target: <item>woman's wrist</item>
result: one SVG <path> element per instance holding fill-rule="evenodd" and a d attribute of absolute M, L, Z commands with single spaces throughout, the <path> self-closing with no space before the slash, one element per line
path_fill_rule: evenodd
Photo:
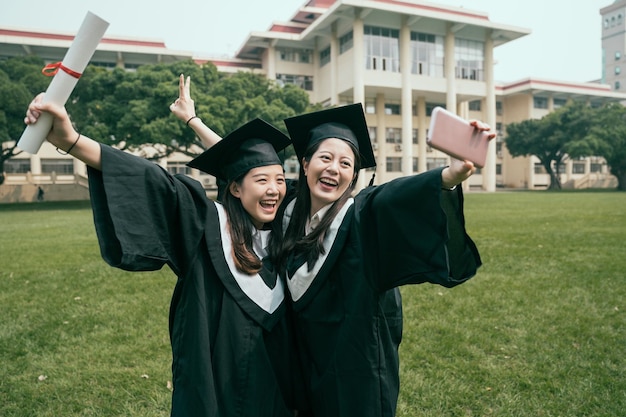
<path fill-rule="evenodd" d="M 442 170 L 441 175 L 442 184 L 441 187 L 443 189 L 451 190 L 455 188 L 458 184 L 458 183 L 455 178 L 453 178 L 450 167 L 448 166 Z"/>
<path fill-rule="evenodd" d="M 194 115 L 190 117 L 186 120 L 186 125 L 189 126 L 192 121 L 196 119 L 200 120 L 198 116 L 196 115 Z"/>

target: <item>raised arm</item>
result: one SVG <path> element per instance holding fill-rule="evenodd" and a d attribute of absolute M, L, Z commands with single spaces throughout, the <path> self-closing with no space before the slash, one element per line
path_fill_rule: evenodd
<path fill-rule="evenodd" d="M 52 127 L 46 138 L 48 142 L 55 146 L 59 151 L 66 152 L 93 168 L 101 170 L 101 149 L 99 143 L 77 132 L 74 128 L 65 107 L 50 103 L 43 103 L 44 92 L 33 99 L 28 108 L 24 122 L 28 125 L 36 123 L 42 112 L 49 112 L 53 117 L 53 122 Z"/>
<path fill-rule="evenodd" d="M 205 147 L 209 148 L 222 139 L 220 136 L 203 123 L 201 119 L 196 116 L 194 102 L 190 95 L 190 76 L 185 77 L 181 73 L 179 80 L 179 98 L 174 101 L 170 106 L 171 112 L 188 126 L 192 128 Z"/>

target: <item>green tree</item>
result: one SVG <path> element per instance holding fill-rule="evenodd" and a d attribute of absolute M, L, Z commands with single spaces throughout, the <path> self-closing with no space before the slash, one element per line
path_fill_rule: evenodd
<path fill-rule="evenodd" d="M 198 116 L 218 134 L 224 135 L 258 116 L 286 132 L 282 119 L 321 107 L 310 105 L 308 93 L 292 84 L 281 87 L 259 74 L 244 72 L 233 74 L 219 73 L 213 63 L 199 65 L 190 60 L 169 64 L 145 65 L 132 72 L 118 68 L 111 70 L 89 65 L 65 105 L 78 131 L 108 145 L 115 145 L 123 149 L 142 151 L 148 144 L 153 152 L 144 156 L 154 158 L 164 157 L 174 152 L 181 152 L 193 157 L 203 148 L 193 132 L 171 114 L 168 106 L 178 97 L 178 78 L 181 73 L 192 77 L 192 93 Z M 51 80 L 40 73 L 45 63 L 38 58 L 29 57 L 10 59 L 0 63 L 0 142 L 4 143 L 0 164 L 21 151 L 14 146 L 24 129 L 23 119 L 27 105 L 37 93 L 45 91 Z M 291 147 L 284 156 L 293 154 Z"/>
<path fill-rule="evenodd" d="M 560 177 L 561 169 L 566 159 L 592 155 L 595 151 L 590 147 L 583 147 L 579 144 L 584 141 L 591 129 L 591 109 L 583 103 L 577 102 L 568 102 L 566 105 L 548 114 L 540 119 L 531 119 L 508 125 L 506 129 L 507 133 L 505 140 L 506 147 L 513 157 L 534 155 L 539 159 L 541 164 L 549 175 L 550 179 L 549 189 L 561 189 Z"/>
<path fill-rule="evenodd" d="M 26 109 L 35 94 L 45 90 L 50 80 L 40 74 L 44 64 L 42 59 L 31 57 L 17 57 L 0 62 L 0 144 L 2 144 L 2 150 L 0 154 L 0 185 L 4 183 L 5 162 L 21 152 L 16 145 L 24 130 L 25 126 L 23 121 Z"/>
<path fill-rule="evenodd" d="M 611 174 L 617 177 L 618 181 L 618 190 L 626 191 L 626 107 L 619 103 L 612 103 L 602 108 L 595 109 L 594 113 L 593 124 L 586 141 L 587 145 L 593 148 L 596 154 L 604 157 L 609 165 Z"/>
<path fill-rule="evenodd" d="M 192 145 L 201 146 L 194 133 L 170 113 L 169 106 L 178 96 L 178 77 L 180 73 L 191 76 L 191 93 L 196 106 L 197 114 L 203 121 L 220 135 L 224 135 L 255 117 L 259 117 L 285 131 L 282 119 L 307 111 L 310 107 L 308 94 L 300 88 L 290 85 L 281 88 L 261 75 L 244 72 L 233 74 L 220 74 L 212 63 L 198 65 L 191 61 L 165 65 L 161 64 L 141 66 L 136 72 L 128 72 L 118 69 L 111 71 L 89 66 L 84 76 L 85 80 L 78 84 L 67 108 L 80 131 L 104 143 L 117 145 L 123 149 L 139 150 L 153 144 L 151 158 L 160 158 L 177 151 L 193 156 L 198 153 Z"/>

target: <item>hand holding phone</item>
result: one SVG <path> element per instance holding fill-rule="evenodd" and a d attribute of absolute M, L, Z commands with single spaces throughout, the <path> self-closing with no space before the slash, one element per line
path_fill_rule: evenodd
<path fill-rule="evenodd" d="M 466 120 L 440 107 L 435 107 L 431 115 L 431 120 L 427 139 L 427 143 L 432 147 L 441 151 L 457 159 L 471 161 L 476 166 L 480 168 L 484 167 L 486 159 L 488 147 L 492 134 L 486 131 L 482 131 L 473 126 Z"/>

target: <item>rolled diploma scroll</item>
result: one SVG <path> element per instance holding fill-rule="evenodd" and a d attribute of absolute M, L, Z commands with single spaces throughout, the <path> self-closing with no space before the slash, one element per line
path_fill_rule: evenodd
<path fill-rule="evenodd" d="M 110 23 L 88 11 L 86 16 L 63 60 L 61 65 L 76 73 L 82 74 Z M 35 124 L 27 126 L 17 144 L 18 148 L 32 154 L 37 154 L 52 126 L 53 118 L 49 113 L 43 112 Z M 43 101 L 45 103 L 50 102 L 64 106 L 78 81 L 77 77 L 69 74 L 60 68 L 53 78 L 46 91 Z"/>

